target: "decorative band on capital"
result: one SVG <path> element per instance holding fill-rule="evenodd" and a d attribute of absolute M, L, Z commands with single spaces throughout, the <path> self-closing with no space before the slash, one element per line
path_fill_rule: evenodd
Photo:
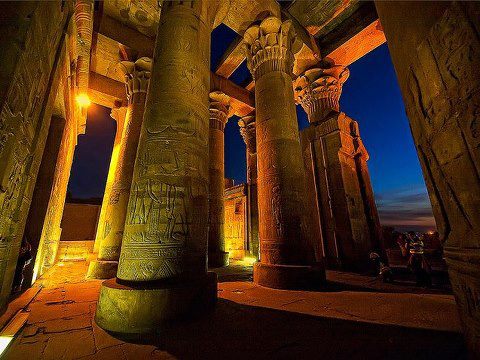
<path fill-rule="evenodd" d="M 286 73 L 291 76 L 293 72 L 294 60 L 294 54 L 300 50 L 301 46 L 301 41 L 297 38 L 293 23 L 289 20 L 282 22 L 278 17 L 268 17 L 262 21 L 259 25 L 254 25 L 248 28 L 244 35 L 244 49 L 247 60 L 247 65 L 254 79 L 257 80 L 267 73 L 274 71 L 281 71 Z"/>
<path fill-rule="evenodd" d="M 117 65 L 116 70 L 121 77 L 122 75 L 125 79 L 127 97 L 130 102 L 134 93 L 145 93 L 148 91 L 150 76 L 151 78 L 152 59 L 147 57 L 142 57 L 134 62 L 130 61 L 122 61 Z"/>
<path fill-rule="evenodd" d="M 209 94 L 210 100 L 209 108 L 210 116 L 210 129 L 214 129 L 218 130 L 223 131 L 228 118 L 230 107 L 230 97 L 222 92 L 218 91 L 214 91 Z"/>

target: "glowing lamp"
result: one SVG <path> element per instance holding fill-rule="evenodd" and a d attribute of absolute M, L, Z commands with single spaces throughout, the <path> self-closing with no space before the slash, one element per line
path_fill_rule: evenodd
<path fill-rule="evenodd" d="M 76 100 L 79 105 L 84 108 L 88 108 L 91 104 L 91 101 L 86 93 L 82 93 L 78 95 L 77 94 Z"/>

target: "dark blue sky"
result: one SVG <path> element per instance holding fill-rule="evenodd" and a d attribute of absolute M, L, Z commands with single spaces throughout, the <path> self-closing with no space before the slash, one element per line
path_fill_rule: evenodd
<path fill-rule="evenodd" d="M 74 198 L 82 198 L 80 199 L 103 197 L 113 145 L 116 129 L 116 123 L 110 116 L 110 109 L 93 104 L 88 109 L 86 133 L 78 137 L 78 143 L 75 149 L 74 158 L 68 189 Z"/>
<path fill-rule="evenodd" d="M 392 225 L 401 230 L 426 230 L 435 227 L 428 197 L 393 66 L 390 59 L 386 43 L 350 66 L 350 77 L 344 85 L 341 101 L 341 110 L 351 117 L 358 121 L 362 138 L 370 155 L 368 164 L 382 224 Z M 69 189 L 74 197 L 86 198 L 102 196 L 106 180 L 115 131 L 115 123 L 109 116 L 109 109 L 92 105 L 88 115 L 86 135 L 80 136 L 76 151 Z M 236 117 L 231 117 L 227 124 L 225 132 L 225 155 L 226 177 L 232 178 L 238 183 L 244 182 L 246 177 L 245 146 L 239 132 Z M 212 70 L 214 70 L 223 53 L 236 36 L 234 32 L 224 26 L 220 26 L 212 33 Z M 243 86 L 252 79 L 244 62 L 229 79 Z M 308 125 L 306 115 L 301 107 L 297 106 L 298 118 L 300 129 Z"/>

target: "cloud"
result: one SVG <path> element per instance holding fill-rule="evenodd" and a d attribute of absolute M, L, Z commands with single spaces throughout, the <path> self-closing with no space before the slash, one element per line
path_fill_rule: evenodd
<path fill-rule="evenodd" d="M 429 198 L 425 188 L 420 186 L 411 188 L 396 189 L 376 195 L 376 201 L 380 219 L 382 225 L 388 226 L 392 226 L 401 231 L 411 230 L 422 231 L 430 230 L 436 227 Z"/>

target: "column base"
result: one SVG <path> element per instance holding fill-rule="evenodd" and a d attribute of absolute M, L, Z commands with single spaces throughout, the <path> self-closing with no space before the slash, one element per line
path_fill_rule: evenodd
<path fill-rule="evenodd" d="M 457 248 L 445 247 L 444 250 L 445 259 L 448 267 L 449 276 L 462 324 L 465 339 L 472 359 L 480 358 L 480 323 L 478 294 L 480 294 L 480 249 L 476 248 Z"/>
<path fill-rule="evenodd" d="M 225 267 L 229 265 L 229 253 L 227 252 L 219 252 L 217 253 L 208 253 L 208 267 L 211 268 L 216 268 Z"/>
<path fill-rule="evenodd" d="M 115 278 L 117 273 L 118 265 L 118 261 L 94 260 L 89 263 L 89 265 L 86 277 L 88 279 L 108 279 Z"/>
<path fill-rule="evenodd" d="M 169 321 L 181 318 L 187 315 L 201 314 L 214 307 L 217 299 L 217 275 L 209 271 L 204 278 L 195 282 L 187 282 L 156 286 L 148 285 L 132 287 L 118 283 L 117 279 L 110 279 L 103 282 L 100 292 L 95 318 L 96 323 L 105 330 L 116 333 L 131 334 L 152 333 L 162 325 Z"/>
<path fill-rule="evenodd" d="M 322 266 L 278 265 L 266 264 L 259 262 L 255 262 L 253 270 L 253 279 L 255 284 L 270 288 L 290 290 L 311 290 L 320 289 L 325 283 L 325 272 Z"/>

